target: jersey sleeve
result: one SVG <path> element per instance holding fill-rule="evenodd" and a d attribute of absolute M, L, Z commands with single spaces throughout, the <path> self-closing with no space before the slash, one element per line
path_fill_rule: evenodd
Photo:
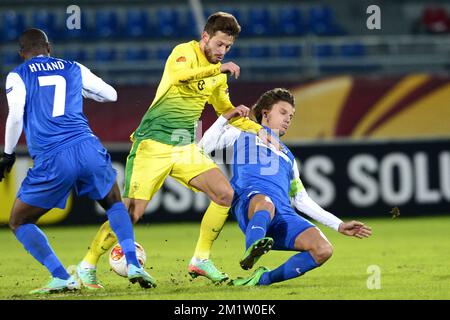
<path fill-rule="evenodd" d="M 343 221 L 335 216 L 331 213 L 327 211 L 322 208 L 311 198 L 309 196 L 300 178 L 297 163 L 294 158 L 292 170 L 292 175 L 293 179 L 291 180 L 290 191 L 289 195 L 293 201 L 294 206 L 300 211 L 317 221 L 337 231 L 340 225 Z"/>
<path fill-rule="evenodd" d="M 88 68 L 81 64 L 77 63 L 81 70 L 82 81 L 83 85 L 83 97 L 87 98 L 92 99 L 99 102 L 112 102 L 117 100 L 117 93 L 115 89 L 110 85 L 105 82 L 99 77 L 92 73 Z"/>
<path fill-rule="evenodd" d="M 5 143 L 4 152 L 8 154 L 14 153 L 15 148 L 19 140 L 23 127 L 23 121 L 26 99 L 26 87 L 21 77 L 16 73 L 9 73 L 6 80 L 6 92 L 9 110 L 6 123 L 5 136 Z"/>
<path fill-rule="evenodd" d="M 224 114 L 233 109 L 234 107 L 230 100 L 229 95 L 228 86 L 226 82 L 226 76 L 220 86 L 216 88 L 211 96 L 208 101 L 214 108 L 219 116 L 220 115 Z M 247 118 L 241 117 L 237 117 L 230 119 L 229 124 L 239 129 L 239 130 L 253 133 L 257 134 L 256 133 L 264 127 L 255 122 Z"/>
<path fill-rule="evenodd" d="M 193 62 L 197 59 L 194 52 L 191 48 L 183 46 L 176 46 L 168 58 L 165 67 L 169 74 L 169 77 L 172 85 L 180 85 L 217 75 L 221 73 L 220 69 L 221 65 L 220 63 L 204 67 L 199 67 L 193 68 Z"/>
<path fill-rule="evenodd" d="M 221 116 L 214 123 L 205 133 L 202 138 L 198 143 L 201 148 L 208 154 L 215 150 L 219 150 L 233 145 L 240 135 L 241 131 L 227 124 L 228 120 Z"/>

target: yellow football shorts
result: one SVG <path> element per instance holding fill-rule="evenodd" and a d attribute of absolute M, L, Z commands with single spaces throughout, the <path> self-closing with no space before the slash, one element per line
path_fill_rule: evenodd
<path fill-rule="evenodd" d="M 126 162 L 124 198 L 150 200 L 153 196 L 161 187 L 166 179 L 169 175 L 187 187 L 196 192 L 200 191 L 189 184 L 190 180 L 202 173 L 218 166 L 207 156 L 206 156 L 196 144 L 191 144 L 183 146 L 174 146 L 158 142 L 151 139 L 136 140 L 133 144 L 129 155 Z"/>

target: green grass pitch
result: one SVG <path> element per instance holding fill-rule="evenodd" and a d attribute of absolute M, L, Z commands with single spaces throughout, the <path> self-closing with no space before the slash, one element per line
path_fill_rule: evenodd
<path fill-rule="evenodd" d="M 84 288 L 80 292 L 38 297 L 27 295 L 28 291 L 45 284 L 49 276 L 46 270 L 27 253 L 7 228 L 0 228 L 0 299 L 104 299 L 203 300 L 278 299 L 289 300 L 322 299 L 330 300 L 343 299 L 450 299 L 450 216 L 442 217 L 361 219 L 373 228 L 373 236 L 368 239 L 349 238 L 323 226 L 318 225 L 334 246 L 334 255 L 327 263 L 299 278 L 265 287 L 232 287 L 225 285 L 216 286 L 204 278 L 191 279 L 187 272 L 187 265 L 193 252 L 199 229 L 199 223 L 149 224 L 138 224 L 135 229 L 137 241 L 143 245 L 147 254 L 146 270 L 158 280 L 158 288 L 145 290 L 114 274 L 110 269 L 106 255 L 102 258 L 97 272 L 106 290 L 92 292 Z M 98 226 L 81 226 L 77 227 L 43 227 L 50 242 L 61 260 L 66 267 L 77 264 L 84 254 Z M 230 221 L 226 225 L 219 238 L 214 244 L 212 257 L 218 267 L 227 272 L 233 277 L 250 275 L 251 271 L 241 270 L 238 263 L 244 249 L 244 237 L 235 222 Z M 260 259 L 256 266 L 263 265 L 273 269 L 294 253 L 272 251 Z M 379 290 L 373 279 L 379 274 Z"/>

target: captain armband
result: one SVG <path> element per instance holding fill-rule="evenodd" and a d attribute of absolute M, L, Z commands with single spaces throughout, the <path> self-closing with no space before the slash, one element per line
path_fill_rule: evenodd
<path fill-rule="evenodd" d="M 296 178 L 291 181 L 289 195 L 291 197 L 295 197 L 295 195 L 302 191 L 304 188 L 304 186 L 302 182 L 299 178 Z"/>

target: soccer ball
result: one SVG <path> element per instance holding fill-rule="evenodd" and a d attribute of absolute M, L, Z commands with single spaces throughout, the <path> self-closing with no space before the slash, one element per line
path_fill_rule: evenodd
<path fill-rule="evenodd" d="M 111 249 L 109 256 L 109 263 L 113 271 L 120 276 L 127 277 L 128 267 L 127 268 L 126 258 L 119 243 L 117 244 Z M 136 250 L 136 255 L 139 262 L 142 267 L 144 267 L 146 260 L 146 254 L 144 248 L 139 243 L 135 242 Z"/>

